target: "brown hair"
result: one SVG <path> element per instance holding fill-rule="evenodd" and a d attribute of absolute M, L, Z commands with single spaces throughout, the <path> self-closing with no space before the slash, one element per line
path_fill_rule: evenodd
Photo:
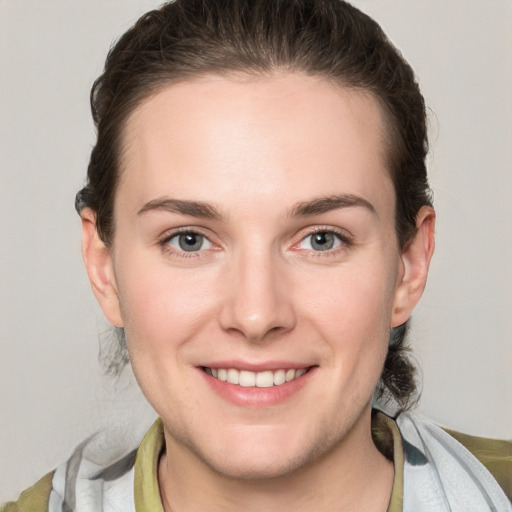
<path fill-rule="evenodd" d="M 399 246 L 403 249 L 415 233 L 416 216 L 422 206 L 431 204 L 425 162 L 428 146 L 424 101 L 411 68 L 388 39 L 376 22 L 346 2 L 339 0 L 175 0 L 142 16 L 109 51 L 103 74 L 94 83 L 91 93 L 91 108 L 97 131 L 97 141 L 91 153 L 87 184 L 77 196 L 77 211 L 87 205 L 96 212 L 98 233 L 107 246 L 112 242 L 115 229 L 113 206 L 120 169 L 121 134 L 128 116 L 144 99 L 168 84 L 189 79 L 202 74 L 241 72 L 264 74 L 279 70 L 296 71 L 323 78 L 346 87 L 369 91 L 378 99 L 387 123 L 388 165 L 396 193 L 396 229 Z M 406 326 L 394 331 L 378 391 L 382 395 L 393 396 L 403 408 L 411 401 L 415 391 L 414 366 L 409 362 L 404 345 Z"/>

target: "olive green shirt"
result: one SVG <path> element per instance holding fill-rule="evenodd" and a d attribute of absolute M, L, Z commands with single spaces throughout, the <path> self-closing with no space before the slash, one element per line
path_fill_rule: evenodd
<path fill-rule="evenodd" d="M 160 497 L 157 474 L 159 456 L 164 448 L 163 423 L 158 419 L 146 434 L 137 452 L 134 470 L 134 496 L 136 512 L 164 512 Z M 449 434 L 467 448 L 493 475 L 507 496 L 512 502 L 512 442 L 475 437 L 447 430 Z M 402 512 L 403 505 L 403 478 L 404 454 L 401 435 L 394 420 L 381 413 L 375 413 L 372 422 L 372 433 L 376 444 L 385 455 L 393 460 L 395 471 L 394 482 L 388 512 Z M 17 501 L 8 503 L 1 507 L 0 512 L 46 512 L 52 487 L 53 472 L 45 476 L 33 486 L 21 493 Z"/>

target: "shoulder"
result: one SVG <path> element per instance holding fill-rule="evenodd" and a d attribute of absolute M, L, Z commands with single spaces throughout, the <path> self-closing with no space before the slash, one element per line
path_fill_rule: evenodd
<path fill-rule="evenodd" d="M 441 510 L 487 510 L 512 511 L 512 442 L 495 440 L 472 436 L 445 429 L 415 414 L 406 412 L 398 415 L 396 419 L 402 439 L 404 462 L 404 510 L 423 510 L 414 504 L 441 503 L 447 506 Z"/>
<path fill-rule="evenodd" d="M 509 499 L 512 501 L 512 441 L 500 440 L 468 435 L 448 429 L 444 429 L 448 434 L 461 444 L 477 458 L 487 469 L 494 477 Z"/>
<path fill-rule="evenodd" d="M 10 502 L 0 506 L 0 512 L 46 512 L 48 509 L 49 498 L 52 488 L 52 480 L 55 472 L 50 472 L 42 478 L 36 484 L 22 492 L 16 502 Z"/>
<path fill-rule="evenodd" d="M 116 426 L 97 432 L 79 444 L 68 459 L 30 488 L 21 493 L 17 501 L 0 505 L 0 512 L 38 512 L 74 510 L 103 510 L 108 502 L 109 510 L 135 512 L 134 489 L 144 486 L 152 489 L 157 481 L 156 469 L 158 457 L 164 445 L 163 427 L 159 418 L 146 434 L 141 442 L 139 433 L 132 433 L 139 428 L 127 425 Z M 159 503 L 159 495 L 156 494 L 153 501 Z M 146 488 L 142 494 L 147 499 Z M 150 510 L 159 510 L 153 506 Z"/>

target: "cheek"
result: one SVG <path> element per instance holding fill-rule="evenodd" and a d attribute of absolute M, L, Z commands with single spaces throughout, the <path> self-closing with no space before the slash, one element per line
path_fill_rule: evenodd
<path fill-rule="evenodd" d="M 396 274 L 386 265 L 377 266 L 373 264 L 331 273 L 329 282 L 311 278 L 307 284 L 308 300 L 303 303 L 303 315 L 321 335 L 326 348 L 326 364 L 332 366 L 341 378 L 351 382 L 351 386 L 358 385 L 365 388 L 365 393 L 376 383 L 382 370 L 388 347 Z"/>
<path fill-rule="evenodd" d="M 143 254 L 126 258 L 126 262 L 116 268 L 116 274 L 119 284 L 119 293 L 121 308 L 127 336 L 128 346 L 131 352 L 146 357 L 156 354 L 160 357 L 168 358 L 177 355 L 176 348 L 181 344 L 192 338 L 203 324 L 213 306 L 211 289 L 214 285 L 212 278 L 208 272 L 186 269 L 180 271 L 161 263 L 152 265 Z"/>
<path fill-rule="evenodd" d="M 302 288 L 298 293 L 303 296 L 306 309 L 325 329 L 332 329 L 336 332 L 370 332 L 375 330 L 388 331 L 390 327 L 392 309 L 395 287 L 395 275 L 386 268 L 373 265 L 366 267 L 345 269 L 327 274 L 323 280 L 317 275 L 311 275 Z M 348 340 L 360 341 L 358 336 L 353 337 L 347 336 Z"/>
<path fill-rule="evenodd" d="M 197 272 L 177 271 L 166 265 L 148 265 L 147 259 L 140 257 L 125 258 L 129 262 L 118 266 L 116 273 L 120 284 L 119 289 L 120 304 L 124 322 L 127 344 L 132 369 L 140 387 L 149 402 L 162 414 L 162 404 L 166 404 L 171 410 L 177 407 L 184 410 L 192 406 L 187 397 L 194 395 L 187 387 L 187 353 L 188 347 L 194 346 L 194 340 L 205 340 L 204 333 L 210 330 L 213 304 L 212 299 L 212 279 Z M 168 392 L 175 389 L 176 393 Z"/>

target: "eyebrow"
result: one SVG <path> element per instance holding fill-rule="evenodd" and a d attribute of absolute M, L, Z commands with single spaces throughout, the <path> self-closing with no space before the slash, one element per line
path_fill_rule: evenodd
<path fill-rule="evenodd" d="M 171 213 L 175 213 L 187 215 L 200 218 L 204 218 L 216 220 L 220 220 L 224 217 L 216 207 L 206 202 L 198 201 L 182 200 L 165 197 L 152 200 L 145 204 L 137 213 L 137 215 L 141 215 L 151 211 L 166 211 Z"/>
<path fill-rule="evenodd" d="M 306 202 L 302 202 L 293 207 L 290 213 L 290 217 L 305 217 L 317 215 L 341 208 L 357 207 L 361 207 L 365 208 L 375 215 L 376 213 L 375 207 L 368 201 L 360 196 L 349 194 L 343 194 L 317 198 Z"/>
<path fill-rule="evenodd" d="M 363 207 L 375 214 L 376 210 L 372 204 L 362 197 L 350 194 L 343 194 L 317 198 L 296 204 L 289 212 L 289 217 L 307 217 L 317 215 L 341 208 L 358 207 Z M 152 200 L 146 203 L 137 213 L 137 215 L 142 215 L 148 212 L 155 211 L 164 211 L 186 215 L 199 218 L 203 218 L 215 220 L 221 220 L 225 218 L 216 207 L 209 203 L 200 201 L 182 200 L 165 197 Z"/>

